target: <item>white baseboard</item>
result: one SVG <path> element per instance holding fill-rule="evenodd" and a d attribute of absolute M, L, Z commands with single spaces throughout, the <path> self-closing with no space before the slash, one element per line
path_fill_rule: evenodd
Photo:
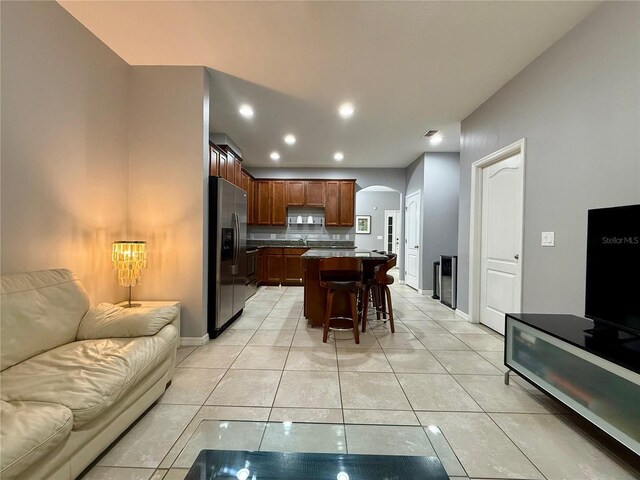
<path fill-rule="evenodd" d="M 467 321 L 469 321 L 469 315 L 466 313 L 458 309 L 456 309 L 455 312 L 456 316 L 457 316 Z"/>
<path fill-rule="evenodd" d="M 208 333 L 200 337 L 180 337 L 180 346 L 200 346 L 204 345 L 209 342 L 209 337 Z"/>

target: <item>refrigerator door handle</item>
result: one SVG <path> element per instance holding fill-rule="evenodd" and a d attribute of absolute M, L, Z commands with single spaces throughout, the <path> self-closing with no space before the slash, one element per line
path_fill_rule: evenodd
<path fill-rule="evenodd" d="M 234 234 L 233 257 L 232 274 L 236 275 L 238 273 L 239 251 L 239 245 L 240 241 L 239 236 L 240 232 L 239 229 L 238 216 L 236 213 L 232 213 L 233 224 Z"/>

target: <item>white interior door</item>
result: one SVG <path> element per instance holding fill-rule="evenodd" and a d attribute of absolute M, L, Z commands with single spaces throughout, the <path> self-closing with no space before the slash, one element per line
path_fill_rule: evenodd
<path fill-rule="evenodd" d="M 399 227 L 398 223 L 400 218 L 400 210 L 385 210 L 385 226 L 383 250 L 392 253 L 398 254 L 399 250 Z"/>
<path fill-rule="evenodd" d="M 406 196 L 405 213 L 405 283 L 415 289 L 419 289 L 420 265 L 420 254 L 419 256 L 420 243 L 421 193 L 419 191 Z"/>
<path fill-rule="evenodd" d="M 521 152 L 482 169 L 481 241 L 480 252 L 480 322 L 504 335 L 505 313 L 511 313 L 520 311 L 521 293 L 521 262 L 522 228 L 523 172 Z"/>

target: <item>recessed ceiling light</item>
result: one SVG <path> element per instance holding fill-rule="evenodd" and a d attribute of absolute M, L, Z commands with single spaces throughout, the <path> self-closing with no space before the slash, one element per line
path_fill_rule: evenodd
<path fill-rule="evenodd" d="M 437 145 L 441 143 L 443 139 L 443 136 L 439 133 L 436 134 L 430 137 L 430 140 L 429 140 L 432 145 Z"/>
<path fill-rule="evenodd" d="M 254 112 L 252 107 L 251 106 L 247 104 L 244 104 L 239 107 L 239 112 L 243 117 L 247 118 L 251 118 L 254 116 Z"/>
<path fill-rule="evenodd" d="M 280 156 L 278 152 L 275 151 L 270 154 L 270 158 L 273 160 L 279 160 L 280 158 Z"/>
<path fill-rule="evenodd" d="M 296 137 L 292 134 L 287 134 L 284 138 L 285 143 L 292 145 L 296 143 Z"/>
<path fill-rule="evenodd" d="M 345 103 L 339 106 L 339 114 L 344 118 L 349 118 L 353 115 L 354 111 L 354 106 L 350 103 Z"/>
<path fill-rule="evenodd" d="M 334 155 L 334 160 L 338 161 L 342 161 L 344 158 L 344 154 L 341 152 L 336 152 Z"/>

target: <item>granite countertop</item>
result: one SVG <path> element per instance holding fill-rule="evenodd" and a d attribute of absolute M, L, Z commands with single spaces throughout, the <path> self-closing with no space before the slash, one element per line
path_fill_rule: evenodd
<path fill-rule="evenodd" d="M 359 249 L 325 249 L 320 248 L 316 249 L 312 249 L 301 255 L 304 258 L 321 258 L 344 257 L 371 259 L 386 259 L 387 257 L 378 253 L 373 252 L 369 250 Z"/>

